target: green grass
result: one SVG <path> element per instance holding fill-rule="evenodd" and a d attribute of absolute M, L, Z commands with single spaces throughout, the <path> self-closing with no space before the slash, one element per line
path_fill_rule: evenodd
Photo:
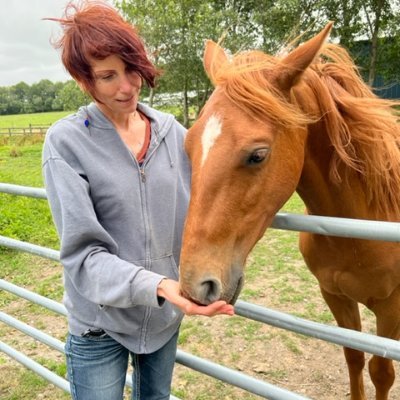
<path fill-rule="evenodd" d="M 42 140 L 40 140 L 33 144 L 26 144 L 18 147 L 18 155 L 14 154 L 13 150 L 15 146 L 4 145 L 0 147 L 0 178 L 2 183 L 12 183 L 22 185 L 28 185 L 36 187 L 43 187 L 43 183 L 41 171 L 41 162 Z"/>
<path fill-rule="evenodd" d="M 0 208 L 2 211 L 0 215 L 0 231 L 1 235 L 34 243 L 40 245 L 50 247 L 58 247 L 58 241 L 48 206 L 47 201 L 19 196 L 12 196 L 0 193 Z M 43 183 L 41 171 L 41 157 L 42 141 L 31 145 L 18 146 L 19 154 L 16 158 L 10 146 L 0 146 L 0 182 L 36 187 L 43 187 Z M 31 220 L 35 221 L 34 225 Z"/>
<path fill-rule="evenodd" d="M 0 194 L 0 235 L 56 249 L 60 246 L 46 200 Z M 61 302 L 62 294 L 61 266 L 54 262 L 32 255 L 0 247 L 0 278 L 29 289 Z M 16 140 L 0 142 L 0 182 L 37 187 L 43 187 L 41 168 L 42 137 L 33 136 L 28 138 L 20 137 Z M 9 360 L 2 358 L 0 375 L 8 374 L 8 387 L 3 387 L 0 383 L 0 398 L 7 400 L 20 399 L 33 400 L 52 392 L 51 398 L 59 400 L 70 398 L 60 390 L 52 388 L 47 381 L 22 367 L 12 367 Z M 49 311 L 38 306 L 21 300 L 3 290 L 0 294 L 0 308 L 19 319 L 46 331 L 51 331 L 52 327 L 46 322 L 46 318 L 53 317 Z M 56 113 L 34 114 L 19 116 L 0 116 L 0 127 L 24 127 L 30 124 L 49 125 L 67 113 Z M 19 348 L 22 343 L 13 330 L 1 324 L 0 337 L 10 344 L 10 338 L 15 338 L 12 345 L 24 353 L 31 351 L 35 353 L 36 341 Z M 34 357 L 37 361 L 46 366 L 61 376 L 65 375 L 65 363 L 61 363 L 54 358 L 54 352 L 50 351 L 41 357 Z"/>
<path fill-rule="evenodd" d="M 24 127 L 28 127 L 30 124 L 35 125 L 40 125 L 45 126 L 50 125 L 59 119 L 67 115 L 73 113 L 70 111 L 62 111 L 58 112 L 36 113 L 29 114 L 7 115 L 0 115 L 0 128 L 7 128 L 11 127 L 15 128 Z"/>

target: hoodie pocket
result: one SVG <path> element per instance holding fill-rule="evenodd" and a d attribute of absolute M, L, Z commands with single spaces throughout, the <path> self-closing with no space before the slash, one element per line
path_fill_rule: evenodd
<path fill-rule="evenodd" d="M 151 260 L 151 264 L 150 269 L 151 271 L 167 277 L 174 280 L 179 280 L 179 275 L 178 268 L 174 259 L 173 255 L 168 255 L 163 257 L 154 259 Z"/>

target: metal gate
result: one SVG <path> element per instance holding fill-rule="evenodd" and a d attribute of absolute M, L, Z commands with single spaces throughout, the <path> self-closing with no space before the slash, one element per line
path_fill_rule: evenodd
<path fill-rule="evenodd" d="M 243 301 L 238 301 L 235 306 L 235 313 L 243 317 L 280 328 L 387 358 L 400 361 L 400 345 L 397 341 L 355 331 L 327 325 L 310 321 Z M 396 223 L 311 216 L 283 213 L 278 213 L 272 224 L 272 228 L 299 231 L 306 231 L 325 235 L 400 242 L 400 224 Z M 275 400 L 307 400 L 304 396 L 289 391 L 245 374 L 190 354 L 178 349 L 176 362 L 190 368 L 257 395 L 263 398 Z M 9 356 L 63 390 L 69 392 L 69 385 L 66 380 L 0 340 L 0 350 Z M 14 318 L 4 312 L 0 312 L 0 321 L 60 352 L 64 352 L 64 343 L 53 337 Z M 66 310 L 62 304 L 17 286 L 0 278 L 0 289 L 5 290 L 29 301 L 40 305 L 58 314 L 66 316 Z M 34 254 L 52 260 L 59 261 L 59 251 L 8 238 L 0 235 L 0 246 Z M 44 189 L 0 183 L 0 193 L 46 199 L 46 194 Z M 127 376 L 127 385 L 132 386 L 131 378 Z M 170 399 L 179 400 L 172 395 Z"/>

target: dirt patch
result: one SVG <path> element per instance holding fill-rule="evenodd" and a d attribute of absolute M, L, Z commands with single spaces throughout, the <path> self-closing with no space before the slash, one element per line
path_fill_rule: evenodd
<path fill-rule="evenodd" d="M 194 337 L 192 342 L 185 344 L 189 351 L 194 351 L 203 357 L 248 374 L 264 381 L 292 391 L 311 399 L 337 400 L 350 398 L 349 393 L 348 373 L 341 347 L 333 344 L 263 325 L 252 340 L 248 341 L 243 333 L 232 337 L 225 337 L 220 333 L 226 331 L 226 322 L 219 318 L 205 327 L 212 331 L 209 344 L 199 344 Z M 221 397 L 208 397 L 214 399 L 243 399 L 244 392 L 237 390 Z M 374 399 L 374 390 L 366 370 L 364 374 L 368 399 Z M 391 400 L 400 398 L 399 380 L 397 380 L 391 392 Z M 199 399 L 195 396 L 199 389 L 198 382 L 193 388 L 193 394 L 188 390 L 189 396 L 184 399 Z M 191 382 L 181 382 L 177 373 L 177 383 L 189 387 Z M 251 395 L 248 399 L 259 398 Z M 367 360 L 372 356 L 367 355 Z M 177 368 L 178 373 L 182 368 Z M 398 366 L 395 365 L 398 374 Z"/>

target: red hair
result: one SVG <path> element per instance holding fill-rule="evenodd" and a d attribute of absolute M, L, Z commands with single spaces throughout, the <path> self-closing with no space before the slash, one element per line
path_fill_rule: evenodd
<path fill-rule="evenodd" d="M 93 96 L 95 82 L 90 63 L 90 59 L 103 59 L 111 55 L 118 55 L 126 65 L 128 69 L 139 74 L 149 87 L 155 87 L 155 79 L 159 73 L 153 64 L 149 59 L 143 42 L 134 26 L 125 21 L 114 8 L 102 1 L 90 1 L 78 6 L 72 2 L 67 3 L 63 18 L 45 18 L 60 23 L 63 30 L 63 34 L 60 39 L 54 42 L 54 47 L 62 50 L 62 62 L 66 69 L 75 80 L 84 86 L 85 90 Z"/>

